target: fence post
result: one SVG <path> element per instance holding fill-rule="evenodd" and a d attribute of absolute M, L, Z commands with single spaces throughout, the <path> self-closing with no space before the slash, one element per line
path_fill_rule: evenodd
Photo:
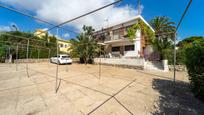
<path fill-rule="evenodd" d="M 57 58 L 56 71 L 56 80 L 55 89 L 55 93 L 57 93 L 58 87 L 58 67 L 59 63 L 58 54 L 58 39 L 56 39 L 56 43 L 57 47 L 56 45 L 57 49 L 56 47 L 57 51 L 56 54 L 57 52 Z M 58 27 L 57 29 L 57 36 L 58 34 Z"/>
<path fill-rule="evenodd" d="M 39 64 L 39 59 L 40 53 L 40 49 L 38 47 L 38 62 Z"/>
<path fill-rule="evenodd" d="M 7 60 L 8 51 L 8 48 L 6 46 L 5 57 L 5 64 Z"/>
<path fill-rule="evenodd" d="M 16 53 L 16 71 L 18 71 L 18 44 L 17 42 Z"/>
<path fill-rule="evenodd" d="M 48 53 L 48 67 L 49 69 L 50 57 L 50 48 L 47 50 L 49 50 Z"/>
<path fill-rule="evenodd" d="M 101 44 L 100 46 L 100 51 L 99 56 L 100 60 L 99 65 L 99 80 L 101 77 Z"/>
<path fill-rule="evenodd" d="M 50 57 L 50 49 L 49 47 L 48 59 L 49 61 Z"/>
<path fill-rule="evenodd" d="M 26 67 L 27 76 L 29 77 L 28 66 L 29 59 L 28 61 L 29 55 L 29 40 L 28 38 L 27 45 L 27 51 L 26 56 L 27 60 Z"/>
<path fill-rule="evenodd" d="M 176 35 L 175 33 L 174 40 L 174 69 L 173 82 L 173 94 L 175 94 L 175 87 L 176 83 L 175 85 L 176 81 Z"/>
<path fill-rule="evenodd" d="M 9 62 L 8 60 L 9 64 L 9 67 L 11 67 L 12 58 L 11 53 L 10 49 L 11 50 L 10 46 L 9 45 Z"/>

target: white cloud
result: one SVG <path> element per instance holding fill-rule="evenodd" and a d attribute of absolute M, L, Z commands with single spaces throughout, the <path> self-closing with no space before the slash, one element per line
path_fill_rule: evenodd
<path fill-rule="evenodd" d="M 63 35 L 65 38 L 70 37 L 70 34 L 68 33 L 66 33 Z"/>
<path fill-rule="evenodd" d="M 113 2 L 116 0 L 5 0 L 0 0 L 0 1 L 13 6 L 17 8 L 32 10 L 36 15 L 36 16 L 47 20 L 52 22 L 59 23 L 60 23 L 78 16 L 108 4 Z M 100 28 L 107 25 L 104 19 L 108 19 L 108 23 L 110 24 L 114 23 L 118 23 L 122 21 L 129 20 L 127 19 L 132 18 L 137 15 L 137 11 L 131 6 L 130 5 L 126 5 L 121 7 L 111 6 L 107 8 L 90 15 L 84 18 L 82 18 L 67 25 L 72 26 L 79 30 L 81 30 L 82 26 L 85 25 L 93 26 L 95 28 Z M 136 4 L 134 7 L 136 8 Z"/>
<path fill-rule="evenodd" d="M 0 32 L 3 31 L 11 31 L 11 28 L 8 26 L 4 26 L 0 25 Z"/>

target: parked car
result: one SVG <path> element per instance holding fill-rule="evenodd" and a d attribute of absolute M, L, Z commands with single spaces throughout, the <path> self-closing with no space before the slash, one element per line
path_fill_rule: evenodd
<path fill-rule="evenodd" d="M 64 54 L 60 54 L 60 55 L 53 57 L 50 58 L 50 62 L 53 63 L 55 63 L 58 64 L 56 63 L 61 64 L 72 64 L 72 60 L 69 55 Z"/>

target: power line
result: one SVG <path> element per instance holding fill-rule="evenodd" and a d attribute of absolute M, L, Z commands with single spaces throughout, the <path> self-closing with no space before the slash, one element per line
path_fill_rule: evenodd
<path fill-rule="evenodd" d="M 0 7 L 4 8 L 10 11 L 15 12 L 24 16 L 34 19 L 47 24 L 54 26 L 56 26 L 56 25 L 49 22 L 45 20 L 38 18 L 27 13 L 25 13 L 19 10 L 5 6 L 5 5 L 0 4 Z M 67 31 L 71 32 L 75 34 L 80 34 L 78 33 L 73 31 L 66 28 L 60 27 L 61 28 Z"/>
<path fill-rule="evenodd" d="M 189 8 L 192 3 L 192 0 L 190 0 L 186 8 L 185 9 L 184 13 L 183 13 L 181 18 L 176 28 L 176 33 L 179 28 L 187 12 Z"/>
<path fill-rule="evenodd" d="M 114 2 L 99 8 L 84 14 L 69 20 L 59 24 L 50 28 L 45 31 L 46 32 L 47 32 L 53 29 L 61 26 L 65 24 L 69 23 L 73 21 L 81 18 L 96 12 L 105 8 L 113 5 L 122 1 L 123 0 L 118 0 Z M 38 34 L 35 36 L 40 35 L 44 32 L 42 32 Z"/>
<path fill-rule="evenodd" d="M 34 38 L 36 36 L 43 34 L 45 32 L 47 32 L 55 28 L 59 27 L 63 25 L 71 22 L 78 19 L 86 16 L 96 12 L 105 8 L 113 5 L 122 1 L 123 0 L 118 0 L 114 2 L 99 8 L 84 14 L 72 19 L 59 24 L 52 27 L 48 29 L 43 32 L 40 32 L 40 33 L 33 36 L 29 38 L 26 39 L 29 39 Z"/>
<path fill-rule="evenodd" d="M 11 37 L 23 39 L 28 40 L 30 38 L 27 37 L 19 36 L 5 33 L 0 33 L 0 35 L 10 36 Z M 42 40 L 36 39 L 31 39 L 29 40 L 41 42 L 43 43 L 47 43 L 47 42 Z M 57 43 L 49 42 L 49 44 L 55 44 Z M 57 38 L 56 37 L 56 39 L 57 39 Z"/>

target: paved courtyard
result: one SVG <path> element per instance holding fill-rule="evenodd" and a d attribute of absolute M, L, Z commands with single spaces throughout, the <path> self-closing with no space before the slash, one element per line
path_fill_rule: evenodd
<path fill-rule="evenodd" d="M 57 87 L 57 93 L 55 93 L 56 75 L 56 65 L 47 63 L 38 63 L 34 64 L 28 64 L 28 77 L 26 70 L 26 64 L 18 64 L 18 71 L 16 71 L 16 64 L 0 64 L 0 115 L 33 115 L 37 114 L 42 115 L 84 115 L 88 114 L 99 115 L 132 115 L 130 114 L 139 115 L 164 114 L 164 113 L 172 115 L 204 115 L 204 104 L 194 98 L 188 87 L 188 80 L 186 72 L 178 72 L 176 80 L 175 92 L 173 96 L 173 84 L 172 79 L 173 73 L 153 72 L 138 70 L 121 68 L 110 66 L 106 66 L 102 65 L 101 70 L 101 77 L 99 77 L 99 65 L 82 65 L 78 64 L 66 65 L 59 65 L 59 71 L 58 75 L 59 77 Z"/>

